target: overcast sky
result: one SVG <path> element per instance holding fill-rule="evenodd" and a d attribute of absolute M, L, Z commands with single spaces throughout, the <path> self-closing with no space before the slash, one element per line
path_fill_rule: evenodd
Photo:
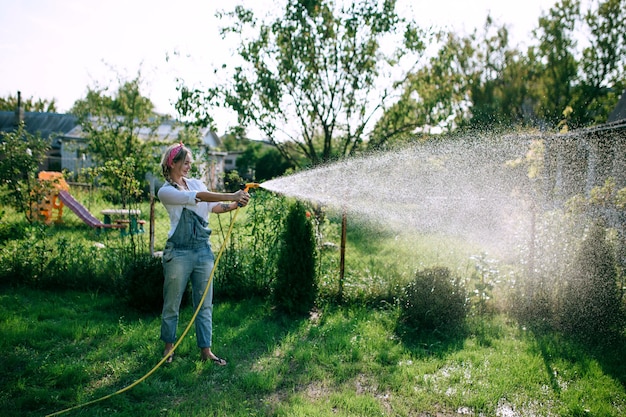
<path fill-rule="evenodd" d="M 233 8 L 237 1 L 191 0 L 1 0 L 0 7 L 0 96 L 16 95 L 18 90 L 27 98 L 55 100 L 59 112 L 66 112 L 76 100 L 84 97 L 88 86 L 105 85 L 117 86 L 118 75 L 125 79 L 133 79 L 140 68 L 145 85 L 143 92 L 152 100 L 158 111 L 175 115 L 172 103 L 176 100 L 176 78 L 182 78 L 189 84 L 201 85 L 213 68 L 230 59 L 232 47 L 220 39 L 215 11 L 224 7 Z M 554 4 L 556 0 L 399 0 L 398 8 L 424 26 L 432 25 L 464 33 L 468 33 L 482 26 L 489 11 L 499 25 L 506 24 L 512 33 L 514 44 L 523 43 L 537 25 L 538 18 Z M 249 0 L 242 2 L 264 13 L 279 1 Z"/>

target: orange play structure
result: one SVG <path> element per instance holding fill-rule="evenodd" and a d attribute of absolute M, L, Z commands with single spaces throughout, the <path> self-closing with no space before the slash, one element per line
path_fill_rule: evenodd
<path fill-rule="evenodd" d="M 61 224 L 64 204 L 59 197 L 59 191 L 69 191 L 69 186 L 64 179 L 63 174 L 59 172 L 41 171 L 38 175 L 38 179 L 40 183 L 40 194 L 36 196 L 35 200 L 31 205 L 30 215 L 45 222 L 47 224 L 53 222 Z"/>

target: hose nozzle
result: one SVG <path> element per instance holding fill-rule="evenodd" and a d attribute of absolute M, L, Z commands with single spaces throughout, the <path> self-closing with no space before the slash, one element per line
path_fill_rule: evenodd
<path fill-rule="evenodd" d="M 254 183 L 250 182 L 252 183 L 241 184 L 241 189 L 245 191 L 246 192 L 248 192 L 250 188 L 259 188 L 260 186 L 260 184 L 258 183 Z M 237 204 L 239 205 L 237 206 L 242 207 L 242 204 L 240 203 Z"/>
<path fill-rule="evenodd" d="M 247 192 L 248 192 L 250 188 L 259 188 L 260 186 L 260 184 L 258 183 L 247 183 L 244 185 L 242 185 L 242 189 Z"/>

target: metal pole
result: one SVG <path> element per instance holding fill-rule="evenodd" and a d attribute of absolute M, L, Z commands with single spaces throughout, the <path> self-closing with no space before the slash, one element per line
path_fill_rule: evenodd
<path fill-rule="evenodd" d="M 155 222 L 155 216 L 154 212 L 155 198 L 154 199 L 155 192 L 155 188 L 154 179 L 151 179 L 150 188 L 150 224 L 149 229 L 150 237 L 149 235 L 150 244 L 149 242 L 150 248 L 150 252 L 151 256 L 154 256 Z"/>
<path fill-rule="evenodd" d="M 339 288 L 339 292 L 338 296 L 341 303 L 343 299 L 343 288 L 345 272 L 345 257 L 346 239 L 347 219 L 347 215 L 345 209 L 344 210 L 342 216 L 341 244 L 340 249 L 340 269 Z"/>

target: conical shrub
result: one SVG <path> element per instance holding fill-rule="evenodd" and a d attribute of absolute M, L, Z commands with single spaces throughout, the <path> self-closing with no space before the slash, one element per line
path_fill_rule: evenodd
<path fill-rule="evenodd" d="M 285 220 L 277 266 L 276 278 L 273 288 L 273 304 L 279 310 L 292 315 L 308 313 L 314 305 L 318 292 L 315 269 L 316 241 L 313 226 L 307 215 L 306 209 L 302 203 L 296 202 L 290 208 Z"/>

